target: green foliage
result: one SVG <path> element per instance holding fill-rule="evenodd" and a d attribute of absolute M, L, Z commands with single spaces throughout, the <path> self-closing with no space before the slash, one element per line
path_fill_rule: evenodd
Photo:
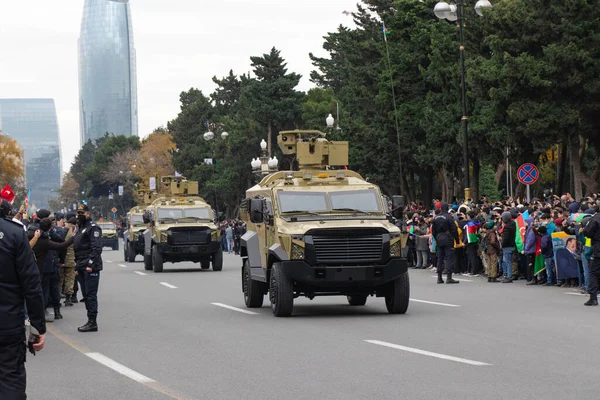
<path fill-rule="evenodd" d="M 479 187 L 480 195 L 486 195 L 489 201 L 493 202 L 500 201 L 502 196 L 502 191 L 498 189 L 495 178 L 495 173 L 491 166 L 487 164 L 483 164 L 481 168 L 479 179 Z"/>

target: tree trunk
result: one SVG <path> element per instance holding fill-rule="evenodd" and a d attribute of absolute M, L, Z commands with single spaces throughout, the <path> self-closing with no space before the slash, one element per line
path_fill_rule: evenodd
<path fill-rule="evenodd" d="M 557 164 L 558 162 L 557 171 L 556 188 L 555 193 L 560 196 L 564 191 L 565 178 L 565 174 L 567 167 L 567 154 L 566 147 L 564 143 L 558 143 L 558 157 Z"/>
<path fill-rule="evenodd" d="M 506 170 L 506 166 L 505 162 L 501 162 L 497 167 L 497 168 L 495 175 L 496 186 L 500 187 L 501 181 L 502 178 L 504 173 Z"/>
<path fill-rule="evenodd" d="M 582 164 L 581 166 L 583 152 L 585 149 L 586 141 L 582 136 L 578 136 L 578 140 L 569 142 L 569 154 L 572 168 L 573 172 L 573 183 L 574 191 L 573 195 L 576 199 L 580 199 L 583 195 L 583 190 L 582 185 L 585 178 L 585 175 L 582 169 Z"/>
<path fill-rule="evenodd" d="M 268 142 L 267 140 L 268 147 L 268 154 L 269 158 L 271 158 L 272 148 L 272 125 L 271 121 L 269 121 L 268 126 Z"/>
<path fill-rule="evenodd" d="M 433 189 L 434 173 L 432 167 L 429 166 L 421 171 L 420 176 L 422 197 L 422 201 L 425 206 L 429 209 L 429 207 L 432 203 L 433 197 Z"/>
<path fill-rule="evenodd" d="M 472 168 L 471 192 L 472 199 L 477 202 L 479 198 L 479 189 L 480 167 L 480 162 L 479 157 L 477 153 L 475 153 L 472 158 L 473 165 Z"/>
<path fill-rule="evenodd" d="M 444 167 L 440 169 L 440 173 L 442 180 L 442 196 L 441 200 L 444 202 L 449 202 L 451 198 L 453 189 L 452 180 L 449 176 L 447 171 Z"/>

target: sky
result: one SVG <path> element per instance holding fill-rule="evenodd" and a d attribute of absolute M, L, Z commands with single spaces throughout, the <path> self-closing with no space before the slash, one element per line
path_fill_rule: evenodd
<path fill-rule="evenodd" d="M 299 73 L 303 76 L 298 89 L 305 91 L 312 87 L 308 77 L 313 68 L 308 55 L 311 51 L 320 57 L 328 55 L 322 48 L 324 36 L 336 30 L 339 25 L 353 26 L 352 17 L 344 15 L 342 11 L 356 11 L 356 0 L 130 0 L 137 57 L 139 136 L 144 137 L 176 117 L 179 111 L 179 93 L 192 87 L 198 88 L 209 94 L 214 88 L 212 76 L 223 77 L 232 69 L 236 75 L 251 71 L 250 57 L 267 53 L 274 46 L 281 51 L 290 71 Z M 68 170 L 80 147 L 79 134 L 77 47 L 84 0 L 0 0 L 0 98 L 54 98 L 56 105 L 61 139 L 63 173 Z"/>

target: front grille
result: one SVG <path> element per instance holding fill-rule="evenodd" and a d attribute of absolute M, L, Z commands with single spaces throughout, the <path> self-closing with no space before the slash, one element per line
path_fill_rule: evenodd
<path fill-rule="evenodd" d="M 186 230 L 184 231 L 172 231 L 171 235 L 168 238 L 168 244 L 175 245 L 192 245 L 205 244 L 209 243 L 211 239 L 209 230 Z"/>
<path fill-rule="evenodd" d="M 383 234 L 378 232 L 357 230 L 356 232 L 348 231 L 334 231 L 321 233 L 312 235 L 312 239 L 317 263 L 364 262 L 370 262 L 382 260 L 383 248 Z"/>
<path fill-rule="evenodd" d="M 109 234 L 103 234 L 103 237 L 106 239 L 112 239 L 116 237 L 116 234 L 112 234 L 113 233 Z"/>

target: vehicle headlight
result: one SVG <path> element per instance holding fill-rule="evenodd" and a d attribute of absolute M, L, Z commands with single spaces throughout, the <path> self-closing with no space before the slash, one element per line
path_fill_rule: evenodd
<path fill-rule="evenodd" d="M 400 257 L 402 248 L 401 246 L 401 242 L 400 240 L 396 240 L 396 241 L 390 244 L 390 256 L 393 257 Z"/>
<path fill-rule="evenodd" d="M 218 240 L 219 236 L 219 232 L 218 230 L 215 230 L 211 231 L 211 240 L 214 241 Z"/>
<path fill-rule="evenodd" d="M 291 259 L 294 260 L 300 260 L 304 259 L 305 251 L 304 247 L 296 243 L 292 243 L 291 252 Z"/>

